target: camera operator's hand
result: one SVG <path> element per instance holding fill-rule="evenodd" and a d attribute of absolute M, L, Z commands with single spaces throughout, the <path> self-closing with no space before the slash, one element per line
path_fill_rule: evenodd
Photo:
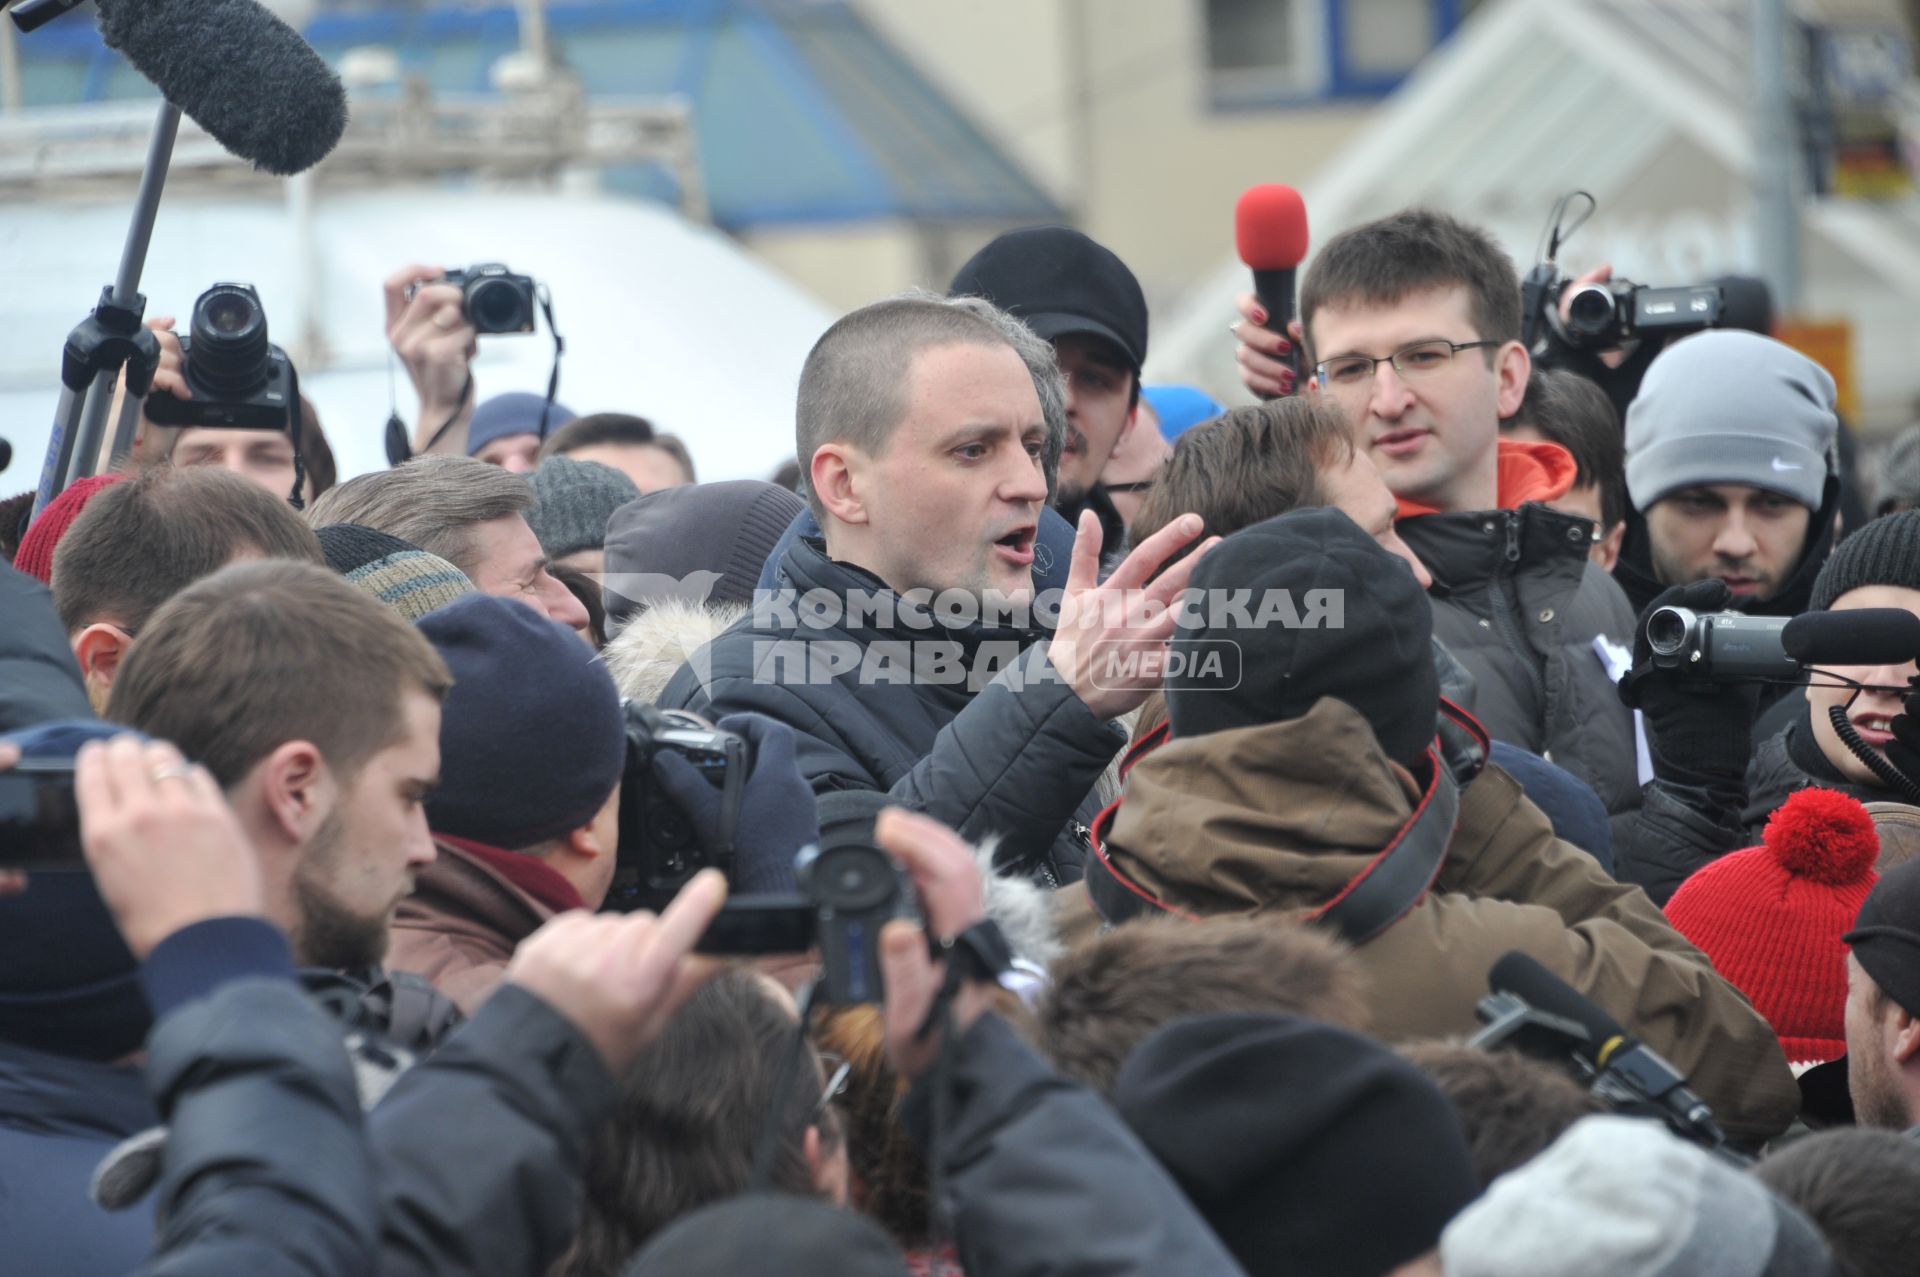
<path fill-rule="evenodd" d="M 1910 681 L 1910 689 L 1905 699 L 1902 712 L 1890 720 L 1889 729 L 1895 738 L 1883 748 L 1887 758 L 1901 773 L 1916 784 L 1920 784 L 1920 677 Z"/>
<path fill-rule="evenodd" d="M 887 808 L 876 821 L 875 842 L 899 861 L 915 885 L 925 919 L 924 927 L 902 918 L 887 922 L 880 935 L 880 959 L 885 988 L 884 1033 L 889 1058 L 900 1077 L 912 1082 L 930 1068 L 940 1046 L 938 1035 L 917 1036 L 943 983 L 946 965 L 930 958 L 928 937 L 952 938 L 986 917 L 984 883 L 970 847 L 957 833 L 934 819 L 899 808 Z M 952 1006 L 952 1031 L 962 1035 L 987 1008 L 991 986 L 971 980 L 963 984 Z"/>
<path fill-rule="evenodd" d="M 159 345 L 160 356 L 147 398 L 157 395 L 170 395 L 183 401 L 193 397 L 184 374 L 184 356 L 179 337 L 174 330 L 177 320 L 171 316 L 155 316 L 144 321 L 144 326 L 155 334 Z M 167 459 L 179 432 L 177 428 L 158 425 L 147 414 L 143 406 L 130 447 L 129 458 L 137 462 L 156 462 Z M 126 372 L 124 368 L 117 383 L 108 421 L 116 421 L 128 390 Z M 102 472 L 111 467 L 115 459 L 108 455 L 113 445 L 110 430 L 98 463 Z"/>
<path fill-rule="evenodd" d="M 0 870 L 0 898 L 17 894 L 26 889 L 27 877 L 25 873 L 14 870 Z M 20 751 L 18 746 L 10 742 L 0 742 L 0 774 L 10 769 L 19 761 Z"/>
<path fill-rule="evenodd" d="M 819 824 L 814 792 L 797 765 L 793 729 L 761 714 L 743 713 L 723 717 L 715 726 L 745 738 L 750 761 L 734 836 L 735 857 L 734 888 L 743 893 L 794 891 L 798 888 L 793 859 L 802 848 L 819 840 Z M 724 804 L 722 793 L 683 757 L 662 749 L 652 757 L 652 770 L 660 785 L 692 823 L 703 844 L 711 846 L 720 839 Z"/>
<path fill-rule="evenodd" d="M 1194 568 L 1220 538 L 1213 538 L 1154 578 L 1153 574 L 1177 551 L 1191 542 L 1204 530 L 1201 518 L 1193 513 L 1180 516 L 1131 551 L 1103 585 L 1097 579 L 1103 533 L 1097 516 L 1090 509 L 1081 513 L 1057 627 L 1047 649 L 1047 659 L 1096 716 L 1110 720 L 1138 706 L 1160 686 L 1159 666 L 1155 662 L 1115 660 L 1129 652 L 1162 649 L 1173 632 L 1178 603 Z"/>
<path fill-rule="evenodd" d="M 1239 343 L 1236 353 L 1242 383 L 1253 393 L 1263 399 L 1282 397 L 1304 390 L 1311 373 L 1301 374 L 1299 380 L 1286 359 L 1296 347 L 1304 349 L 1304 336 L 1300 321 L 1294 320 L 1287 325 L 1287 337 L 1263 327 L 1269 316 L 1256 294 L 1247 291 L 1237 298 L 1236 305 L 1244 320 L 1231 328 Z"/>
<path fill-rule="evenodd" d="M 572 1024 L 591 1043 L 613 1076 L 619 1078 L 639 1052 L 659 1036 L 675 1013 L 704 982 L 724 967 L 719 961 L 692 955 L 693 947 L 720 910 L 728 894 L 725 879 L 717 870 L 704 870 L 694 876 L 658 917 L 645 911 L 628 914 L 593 914 L 577 910 L 554 917 L 518 946 L 506 970 L 506 979 L 539 996 Z"/>
<path fill-rule="evenodd" d="M 96 885 L 134 956 L 143 959 L 171 933 L 212 918 L 264 914 L 264 891 L 256 855 L 215 780 L 203 767 L 188 763 L 173 746 L 125 735 L 84 744 L 76 755 L 75 786 L 83 850 Z"/>
<path fill-rule="evenodd" d="M 1752 754 L 1752 726 L 1757 713 L 1757 688 L 1746 684 L 1700 684 L 1687 681 L 1684 675 L 1655 668 L 1646 631 L 1648 617 L 1659 608 L 1673 606 L 1703 614 L 1727 610 L 1735 596 L 1725 582 L 1712 578 L 1667 589 L 1652 601 L 1636 622 L 1632 670 L 1619 686 L 1622 701 L 1644 712 L 1648 744 L 1656 776 L 1709 789 L 1724 803 L 1744 804 L 1746 770 Z"/>
<path fill-rule="evenodd" d="M 413 265 L 399 270 L 384 282 L 388 340 L 406 368 L 420 402 L 414 429 L 413 450 L 421 454 L 451 419 L 453 423 L 433 446 L 435 451 L 464 454 L 467 428 L 478 392 L 470 385 L 470 364 L 477 351 L 477 332 L 464 316 L 461 289 L 439 282 L 446 272 L 441 268 Z M 417 284 L 417 288 L 409 299 L 406 291 Z"/>

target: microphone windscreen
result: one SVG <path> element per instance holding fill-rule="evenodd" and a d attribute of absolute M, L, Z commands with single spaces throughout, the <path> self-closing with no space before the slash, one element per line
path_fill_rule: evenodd
<path fill-rule="evenodd" d="M 98 0 L 99 27 L 106 44 L 122 53 L 137 70 L 229 152 L 270 173 L 287 177 L 316 165 L 338 143 L 347 123 L 346 93 L 338 77 L 297 32 L 253 0 Z"/>
<path fill-rule="evenodd" d="M 1781 632 L 1781 643 L 1787 655 L 1803 665 L 1844 666 L 1898 665 L 1920 658 L 1920 618 L 1902 608 L 1873 608 L 1805 613 L 1790 620 Z"/>
<path fill-rule="evenodd" d="M 1491 991 L 1515 994 L 1537 1010 L 1575 1022 L 1586 1028 L 1596 1047 L 1625 1033 L 1623 1027 L 1606 1011 L 1523 951 L 1515 950 L 1502 955 L 1488 974 Z"/>
<path fill-rule="evenodd" d="M 1305 258 L 1309 241 L 1306 210 L 1301 196 L 1294 188 L 1280 184 L 1261 184 L 1248 189 L 1240 196 L 1235 209 L 1235 230 L 1237 251 L 1243 263 L 1256 271 L 1292 268 Z"/>

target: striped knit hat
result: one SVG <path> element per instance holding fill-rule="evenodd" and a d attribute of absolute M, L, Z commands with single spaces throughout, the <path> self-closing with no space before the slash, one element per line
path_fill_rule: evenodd
<path fill-rule="evenodd" d="M 1761 846 L 1727 854 L 1691 875 L 1665 906 L 1670 923 L 1709 956 L 1717 972 L 1743 992 L 1774 1029 L 1791 1064 L 1821 1063 L 1845 1055 L 1846 948 L 1840 937 L 1849 930 L 1877 879 L 1874 865 L 1880 844 L 1871 817 L 1855 799 L 1833 790 L 1810 788 L 1793 793 L 1769 818 Z"/>
<path fill-rule="evenodd" d="M 362 525 L 336 524 L 315 530 L 330 567 L 412 623 L 438 607 L 477 589 L 469 578 L 450 562 L 389 534 Z"/>

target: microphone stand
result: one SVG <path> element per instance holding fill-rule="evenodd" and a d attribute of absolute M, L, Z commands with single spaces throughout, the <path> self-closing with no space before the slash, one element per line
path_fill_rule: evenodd
<path fill-rule="evenodd" d="M 69 333 L 62 357 L 62 389 L 33 511 L 34 518 L 69 484 L 96 471 L 116 383 L 123 366 L 127 373 L 127 390 L 115 428 L 112 456 L 121 456 L 130 448 L 137 421 L 160 360 L 159 339 L 142 324 L 146 299 L 138 290 L 181 118 L 180 107 L 163 101 L 152 134 L 132 220 L 114 283 L 104 288 L 97 306 Z"/>

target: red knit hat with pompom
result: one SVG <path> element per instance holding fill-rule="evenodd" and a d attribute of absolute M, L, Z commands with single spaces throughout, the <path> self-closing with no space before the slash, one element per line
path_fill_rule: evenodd
<path fill-rule="evenodd" d="M 1792 1064 L 1824 1062 L 1845 1054 L 1846 948 L 1839 937 L 1850 929 L 1877 876 L 1874 867 L 1880 845 L 1870 816 L 1856 799 L 1835 791 L 1810 787 L 1792 794 L 1769 818 L 1761 845 L 1725 855 L 1689 877 L 1665 906 L 1667 917 L 1680 932 L 1709 956 L 1718 972 L 1743 992 L 1774 1029 Z"/>
<path fill-rule="evenodd" d="M 59 541 L 93 496 L 106 486 L 127 476 L 122 472 L 111 472 L 77 480 L 52 500 L 28 528 L 17 548 L 13 563 L 15 568 L 39 579 L 42 583 L 51 585 L 54 551 Z"/>

